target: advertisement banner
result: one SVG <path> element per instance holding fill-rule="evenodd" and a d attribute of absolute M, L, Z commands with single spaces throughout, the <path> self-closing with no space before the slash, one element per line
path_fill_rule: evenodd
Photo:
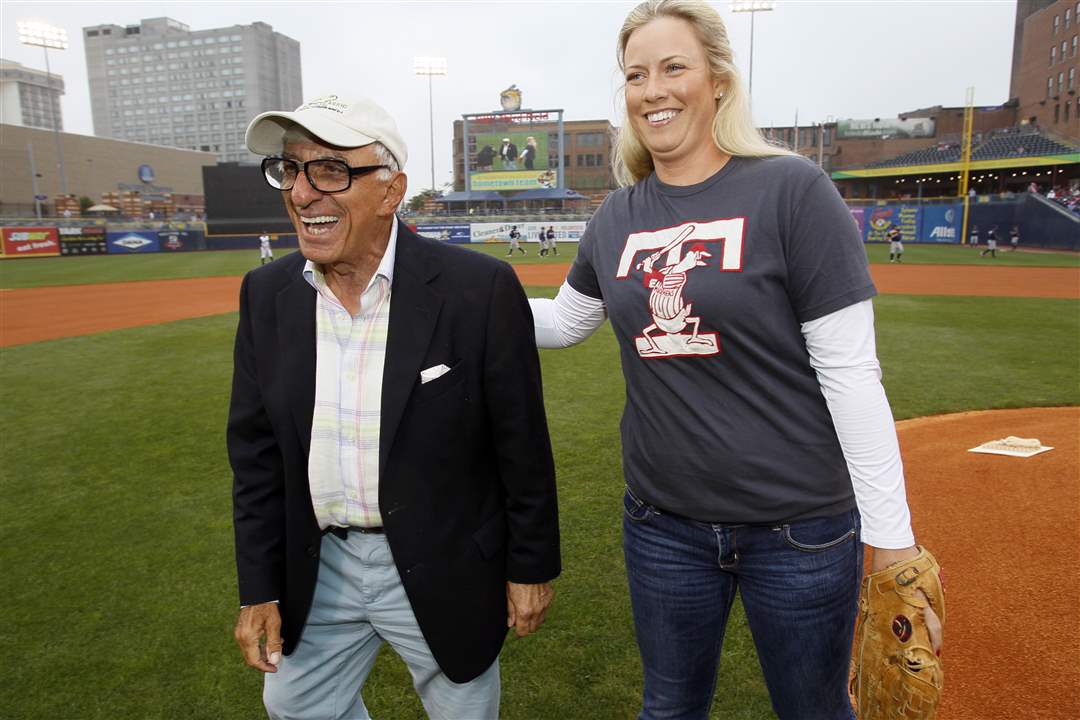
<path fill-rule="evenodd" d="M 539 242 L 543 237 L 540 233 L 546 233 L 548 225 L 541 223 L 531 222 L 527 222 L 523 225 L 519 225 L 519 230 L 522 235 L 521 240 L 524 242 Z"/>
<path fill-rule="evenodd" d="M 492 191 L 513 190 L 525 190 L 541 188 L 555 188 L 557 183 L 557 175 L 555 169 L 547 170 L 534 170 L 495 172 L 479 174 L 475 173 L 470 176 L 470 189 L 474 191 L 488 190 Z"/>
<path fill-rule="evenodd" d="M 524 224 L 524 231 L 519 225 L 519 230 L 522 230 L 522 239 L 531 242 L 538 242 L 540 237 L 539 232 L 546 232 L 549 227 L 554 231 L 556 242 L 579 241 L 585 229 L 587 223 L 583 221 L 561 221 L 559 222 L 539 223 L 529 222 Z"/>
<path fill-rule="evenodd" d="M 199 249 L 203 236 L 202 231 L 186 230 L 173 230 L 161 230 L 157 232 L 161 251 L 173 252 L 194 250 Z"/>
<path fill-rule="evenodd" d="M 425 224 L 423 225 L 418 225 L 415 231 L 422 236 L 445 242 L 456 243 L 470 243 L 470 228 L 469 224 Z"/>
<path fill-rule="evenodd" d="M 95 255 L 108 253 L 107 246 L 106 231 L 104 226 L 61 226 L 58 228 L 60 245 L 60 254 L 64 256 Z"/>
<path fill-rule="evenodd" d="M 56 227 L 4 227 L 2 231 L 3 257 L 8 258 L 27 257 L 56 256 L 60 254 L 60 246 Z"/>
<path fill-rule="evenodd" d="M 555 187 L 557 183 L 556 171 L 548 165 L 548 132 L 537 129 L 536 131 L 482 132 L 470 136 L 470 147 L 473 151 L 469 190 L 520 190 Z"/>
<path fill-rule="evenodd" d="M 859 207 L 857 208 L 849 207 L 849 210 L 858 229 L 860 237 L 865 237 L 865 233 L 864 229 L 865 223 L 865 208 Z"/>
<path fill-rule="evenodd" d="M 962 216 L 962 206 L 958 204 L 950 204 L 948 205 L 931 205 L 922 207 L 922 222 L 920 236 L 920 241 L 931 243 L 959 243 L 959 228 Z"/>
<path fill-rule="evenodd" d="M 112 254 L 137 253 L 158 252 L 160 248 L 159 236 L 157 231 L 138 231 L 107 232 L 108 252 Z"/>
<path fill-rule="evenodd" d="M 866 208 L 869 214 L 865 221 L 864 242 L 888 242 L 887 232 L 894 226 L 900 227 L 902 242 L 915 242 L 918 237 L 920 210 L 919 206 L 896 205 Z"/>
<path fill-rule="evenodd" d="M 554 223 L 554 228 L 556 235 L 556 240 L 560 242 L 568 241 L 579 242 L 587 226 L 587 221 L 566 221 Z"/>
<path fill-rule="evenodd" d="M 858 120 L 856 119 L 842 119 L 837 122 L 837 137 L 841 139 L 862 138 L 929 138 L 935 136 L 935 120 L 927 118 L 919 118 L 907 120 L 901 120 L 896 118 Z"/>
<path fill-rule="evenodd" d="M 484 243 L 509 242 L 509 234 L 512 227 L 516 226 L 521 236 L 519 241 L 525 243 L 538 243 L 541 231 L 546 232 L 549 227 L 553 229 L 556 242 L 575 242 L 579 241 L 587 225 L 586 221 L 553 221 L 546 223 L 531 222 L 519 223 L 473 223 L 470 227 L 470 241 L 474 243 Z"/>
<path fill-rule="evenodd" d="M 535 241 L 535 237 L 531 238 L 527 237 L 524 230 L 524 224 L 508 223 L 473 223 L 470 227 L 470 242 L 477 243 L 509 242 L 509 234 L 512 227 L 516 226 L 521 235 L 521 241 Z"/>

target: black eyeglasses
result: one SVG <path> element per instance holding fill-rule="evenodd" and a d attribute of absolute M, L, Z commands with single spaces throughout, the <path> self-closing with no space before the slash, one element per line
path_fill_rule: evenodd
<path fill-rule="evenodd" d="M 317 159 L 303 163 L 283 157 L 265 157 L 262 162 L 262 168 L 265 180 L 274 189 L 285 191 L 291 190 L 301 169 L 312 187 L 319 192 L 328 193 L 342 192 L 350 187 L 353 177 L 389 167 L 385 165 L 377 165 L 350 167 L 345 161 L 336 159 Z"/>

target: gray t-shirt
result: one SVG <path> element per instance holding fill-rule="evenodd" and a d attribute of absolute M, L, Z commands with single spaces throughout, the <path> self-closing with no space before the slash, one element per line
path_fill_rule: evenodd
<path fill-rule="evenodd" d="M 619 342 L 627 394 L 622 424 L 624 474 L 630 487 L 641 499 L 674 513 L 700 520 L 735 523 L 766 523 L 833 514 L 855 507 L 851 481 L 829 412 L 810 363 L 800 325 L 876 295 L 857 225 L 826 174 L 805 158 L 783 156 L 770 158 L 733 158 L 711 178 L 693 186 L 669 186 L 652 176 L 610 195 L 589 223 L 567 281 L 576 291 L 604 301 Z"/>

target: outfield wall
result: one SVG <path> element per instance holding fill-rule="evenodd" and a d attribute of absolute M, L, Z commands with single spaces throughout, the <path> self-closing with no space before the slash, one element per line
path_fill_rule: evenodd
<path fill-rule="evenodd" d="M 968 235 L 978 225 L 984 240 L 989 229 L 996 227 L 999 240 L 1007 244 L 1010 230 L 1014 225 L 1019 227 L 1021 246 L 1080 251 L 1080 218 L 1049 202 L 1027 194 L 1011 198 L 995 198 L 983 196 L 968 204 Z M 888 242 L 887 233 L 894 225 L 900 229 L 902 240 L 907 243 L 960 244 L 963 219 L 963 202 L 938 201 L 922 203 L 908 201 L 867 205 L 848 205 L 865 243 Z"/>
<path fill-rule="evenodd" d="M 239 231 L 210 234 L 201 223 L 113 224 L 82 220 L 0 227 L 0 259 L 28 257 L 150 253 L 201 250 L 258 250 L 260 232 Z M 1015 198 L 1001 199 L 980 198 L 969 205 L 968 232 L 976 224 L 983 233 L 996 225 L 1000 241 L 1007 243 L 1010 228 L 1020 226 L 1021 246 L 1080 251 L 1080 218 L 1041 198 L 1026 195 Z M 900 229 L 902 240 L 907 243 L 960 244 L 964 210 L 962 202 L 942 201 L 848 204 L 852 217 L 865 243 L 887 242 L 887 233 L 894 226 Z M 538 222 L 527 221 L 422 223 L 408 226 L 423 236 L 450 243 L 508 243 L 511 230 L 516 227 L 523 243 L 538 243 L 541 233 L 551 227 L 558 242 L 578 242 L 587 227 L 587 220 Z M 268 231 L 274 248 L 297 248 L 297 235 L 279 228 Z"/>
<path fill-rule="evenodd" d="M 493 243 L 510 242 L 510 231 L 515 228 L 520 234 L 520 242 L 539 243 L 540 233 L 552 228 L 557 242 L 579 241 L 586 228 L 587 221 L 554 221 L 546 223 L 532 222 L 499 222 L 457 223 L 435 224 L 425 223 L 410 226 L 419 234 L 433 239 L 456 243 Z"/>
<path fill-rule="evenodd" d="M 206 239 L 207 249 L 212 250 L 259 250 L 259 233 L 207 235 Z M 293 249 L 298 248 L 298 240 L 295 233 L 273 232 L 268 232 L 271 242 L 271 247 L 275 249 Z"/>
<path fill-rule="evenodd" d="M 176 252 L 208 249 L 205 233 L 201 225 L 195 226 L 180 223 L 176 227 L 163 225 L 153 228 L 67 222 L 51 225 L 7 226 L 0 228 L 0 260 L 29 257 L 73 256 L 159 252 Z"/>

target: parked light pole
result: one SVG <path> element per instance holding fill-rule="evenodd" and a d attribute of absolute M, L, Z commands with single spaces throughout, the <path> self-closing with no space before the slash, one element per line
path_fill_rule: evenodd
<path fill-rule="evenodd" d="M 68 46 L 68 39 L 66 30 L 40 22 L 24 21 L 17 21 L 19 40 L 24 45 L 42 47 L 45 58 L 50 107 L 52 111 L 52 94 L 51 73 L 48 55 L 48 49 L 66 50 Z M 69 195 L 63 156 L 62 144 L 59 127 L 60 116 L 59 109 L 60 102 L 57 96 L 56 105 L 56 112 L 51 113 L 61 183 L 62 195 Z"/>
<path fill-rule="evenodd" d="M 429 119 L 431 150 L 431 188 L 433 195 L 436 189 L 435 178 L 435 160 L 434 139 L 432 77 L 437 75 L 442 76 L 447 75 L 447 59 L 440 57 L 419 56 L 414 58 L 414 75 L 427 75 L 429 88 Z"/>
<path fill-rule="evenodd" d="M 31 142 L 27 142 L 27 146 L 31 175 L 32 189 L 34 200 L 36 216 L 39 221 L 42 219 L 41 198 L 37 181 L 38 175 L 33 152 L 33 146 Z"/>
<path fill-rule="evenodd" d="M 825 122 L 819 125 L 818 154 L 818 163 L 819 167 L 823 167 L 825 134 L 828 128 L 834 121 L 834 116 L 830 115 L 827 115 Z"/>
<path fill-rule="evenodd" d="M 751 13 L 751 19 L 749 77 L 749 93 L 752 98 L 753 70 L 754 17 L 757 12 L 766 12 L 774 10 L 775 4 L 774 0 L 736 0 L 730 3 L 730 11 L 734 13 Z"/>

